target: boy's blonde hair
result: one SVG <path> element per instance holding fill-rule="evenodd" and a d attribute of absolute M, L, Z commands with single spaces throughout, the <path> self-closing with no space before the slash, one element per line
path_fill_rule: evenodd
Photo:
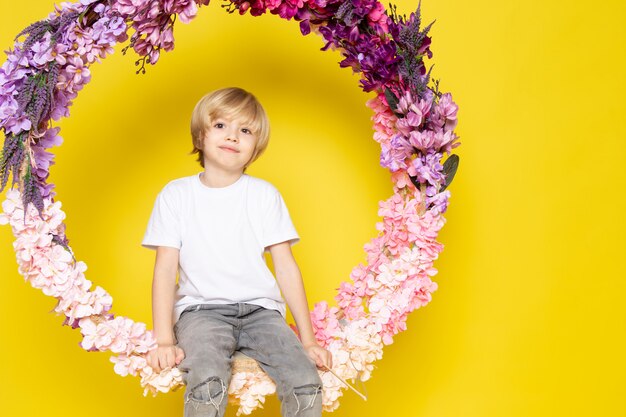
<path fill-rule="evenodd" d="M 204 134 L 211 121 L 223 117 L 230 119 L 237 117 L 241 117 L 244 123 L 249 124 L 249 128 L 257 137 L 257 144 L 250 160 L 244 167 L 244 172 L 251 163 L 258 159 L 267 147 L 269 141 L 270 127 L 266 112 L 254 95 L 238 87 L 231 87 L 216 90 L 203 96 L 197 103 L 194 108 L 191 119 L 191 132 L 193 149 L 190 154 L 198 153 L 197 161 L 204 167 L 202 145 Z"/>

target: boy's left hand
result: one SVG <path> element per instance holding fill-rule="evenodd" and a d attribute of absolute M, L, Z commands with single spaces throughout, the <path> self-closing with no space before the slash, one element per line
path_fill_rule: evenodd
<path fill-rule="evenodd" d="M 312 343 L 304 346 L 305 350 L 311 359 L 316 363 L 317 367 L 321 369 L 328 368 L 328 369 L 332 368 L 332 354 L 327 350 L 322 347 L 316 343 Z"/>

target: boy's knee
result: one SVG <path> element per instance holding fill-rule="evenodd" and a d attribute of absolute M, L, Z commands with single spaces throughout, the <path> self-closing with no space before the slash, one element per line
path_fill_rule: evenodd
<path fill-rule="evenodd" d="M 297 407 L 294 415 L 306 410 L 314 408 L 316 404 L 316 399 L 320 404 L 321 402 L 322 387 L 321 382 L 319 383 L 308 384 L 300 386 L 294 388 L 292 394 Z"/>
<path fill-rule="evenodd" d="M 217 410 L 218 410 L 224 399 L 227 398 L 227 388 L 223 380 L 216 376 L 211 376 L 194 386 L 189 388 L 186 394 L 185 403 L 191 403 L 196 407 L 202 404 L 205 405 L 212 405 Z"/>

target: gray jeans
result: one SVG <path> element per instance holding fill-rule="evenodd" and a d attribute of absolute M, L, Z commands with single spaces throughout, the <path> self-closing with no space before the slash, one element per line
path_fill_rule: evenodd
<path fill-rule="evenodd" d="M 178 367 L 186 385 L 184 411 L 184 417 L 222 417 L 225 413 L 228 396 L 227 392 L 231 375 L 232 354 L 237 350 L 254 359 L 276 384 L 278 396 L 281 402 L 281 416 L 286 417 L 320 417 L 322 412 L 321 381 L 314 361 L 308 357 L 301 343 L 278 311 L 251 304 L 239 303 L 235 304 L 204 304 L 187 307 L 173 327 L 178 345 L 184 350 L 185 357 Z"/>

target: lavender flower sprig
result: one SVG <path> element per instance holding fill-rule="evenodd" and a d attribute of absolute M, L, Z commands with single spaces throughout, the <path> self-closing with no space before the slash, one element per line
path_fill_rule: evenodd
<path fill-rule="evenodd" d="M 24 158 L 24 150 L 23 137 L 26 133 L 21 133 L 17 135 L 8 135 L 6 136 L 2 152 L 2 156 L 0 159 L 0 192 L 4 189 L 8 181 L 9 172 L 11 172 L 13 180 L 12 185 L 18 182 L 20 168 L 22 165 Z"/>
<path fill-rule="evenodd" d="M 61 14 L 51 19 L 43 19 L 28 26 L 15 36 L 15 41 L 21 36 L 26 35 L 26 39 L 22 45 L 21 50 L 23 54 L 30 50 L 35 43 L 41 41 L 48 32 L 50 35 L 50 48 L 60 40 L 70 24 L 74 23 L 77 19 L 80 13 L 76 11 L 70 11 Z"/>
<path fill-rule="evenodd" d="M 48 184 L 49 166 L 53 164 L 53 155 L 45 150 L 62 142 L 58 128 L 50 128 L 50 120 L 70 115 L 68 109 L 77 93 L 91 77 L 87 66 L 113 50 L 111 46 L 121 39 L 126 39 L 126 24 L 123 19 L 110 13 L 109 1 L 95 1 L 83 0 L 77 4 L 64 3 L 45 19 L 28 26 L 16 36 L 14 51 L 7 51 L 9 60 L 0 68 L 0 124 L 4 129 L 6 137 L 0 164 L 0 192 L 6 187 L 10 173 L 13 178 L 12 186 L 17 183 L 23 189 L 22 197 L 25 208 L 31 201 L 40 214 L 44 207 L 43 199 L 53 197 L 54 184 Z M 59 242 L 67 242 L 66 236 L 58 236 Z"/>
<path fill-rule="evenodd" d="M 22 88 L 17 95 L 18 108 L 18 112 L 26 114 L 37 133 L 41 123 L 49 120 L 51 115 L 55 89 L 59 74 L 58 66 L 55 61 L 48 63 L 48 71 L 37 72 L 27 78 Z"/>
<path fill-rule="evenodd" d="M 390 17 L 392 22 L 389 26 L 391 34 L 397 46 L 398 56 L 401 62 L 398 67 L 398 70 L 402 83 L 406 84 L 406 88 L 416 97 L 422 96 L 425 92 L 430 79 L 430 70 L 426 73 L 423 57 L 432 58 L 432 52 L 429 48 L 432 39 L 427 35 L 435 20 L 420 31 L 421 17 L 421 0 L 415 13 L 411 13 L 408 20 L 405 15 L 401 16 L 397 16 L 397 9 L 395 5 L 390 4 L 390 9 L 391 13 Z"/>
<path fill-rule="evenodd" d="M 39 179 L 32 172 L 31 159 L 30 155 L 27 155 L 24 162 L 26 166 L 25 173 L 22 178 L 23 182 L 22 199 L 25 208 L 30 201 L 35 206 L 38 211 L 40 218 L 42 218 L 42 213 L 44 209 L 44 204 L 40 189 Z M 24 216 L 24 223 L 26 220 L 26 216 Z"/>

